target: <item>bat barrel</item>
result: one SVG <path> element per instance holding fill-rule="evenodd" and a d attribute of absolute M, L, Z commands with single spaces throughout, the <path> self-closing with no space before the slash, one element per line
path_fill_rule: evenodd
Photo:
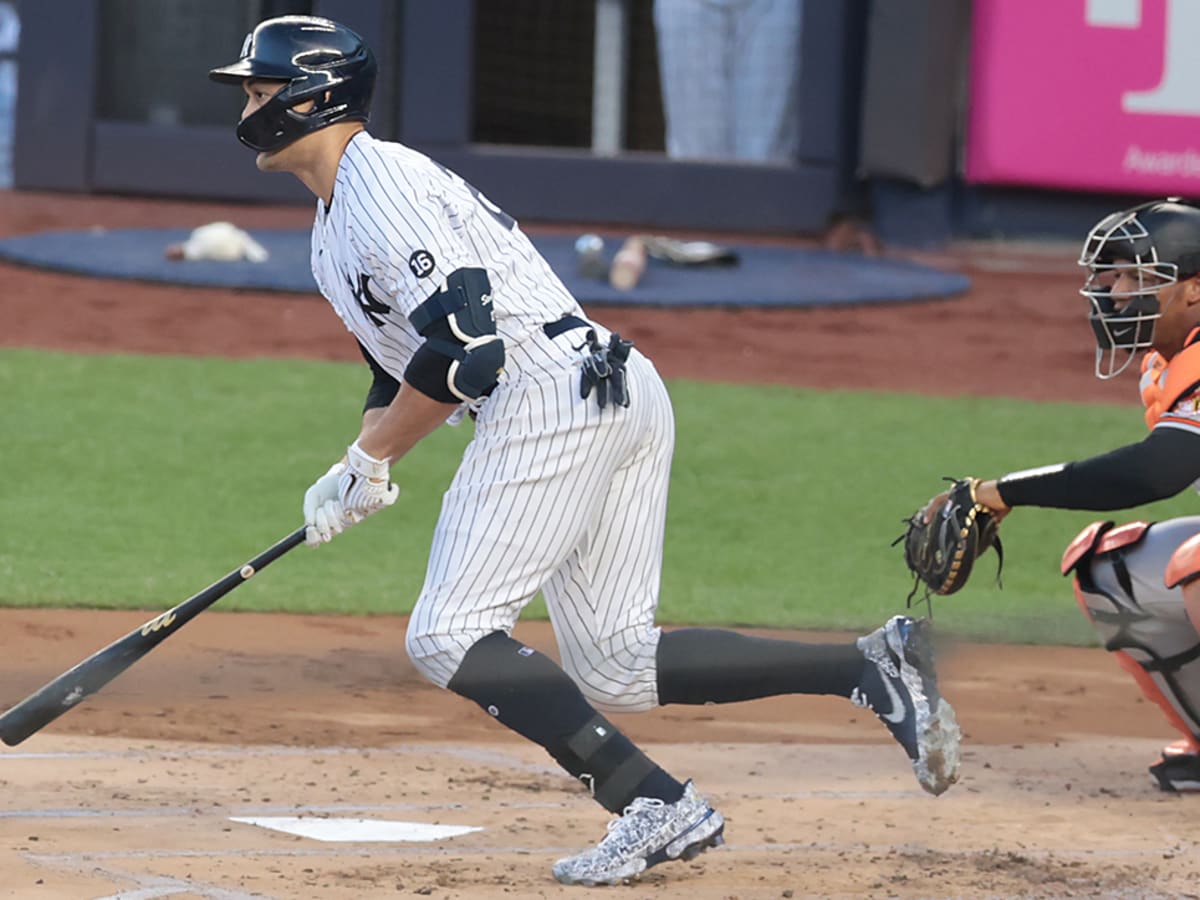
<path fill-rule="evenodd" d="M 92 655 L 39 689 L 0 716 L 0 740 L 11 747 L 17 745 L 114 679 L 190 620 L 266 566 L 304 541 L 305 528 L 301 527 L 240 567 L 175 607 L 157 616 Z"/>

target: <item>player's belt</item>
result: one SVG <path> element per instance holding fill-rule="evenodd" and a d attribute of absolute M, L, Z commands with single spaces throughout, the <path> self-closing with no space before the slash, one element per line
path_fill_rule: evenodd
<path fill-rule="evenodd" d="M 568 331 L 579 328 L 592 327 L 591 323 L 584 319 L 574 315 L 568 314 L 556 321 L 544 324 L 542 327 L 545 334 L 552 339 Z"/>

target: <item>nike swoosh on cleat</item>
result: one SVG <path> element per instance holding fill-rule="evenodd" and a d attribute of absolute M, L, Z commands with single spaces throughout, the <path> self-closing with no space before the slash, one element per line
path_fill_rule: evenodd
<path fill-rule="evenodd" d="M 897 691 L 891 682 L 890 678 L 884 673 L 882 680 L 885 687 L 888 693 L 892 708 L 887 714 L 881 714 L 881 717 L 892 724 L 900 724 L 906 719 L 906 711 L 903 703 Z"/>

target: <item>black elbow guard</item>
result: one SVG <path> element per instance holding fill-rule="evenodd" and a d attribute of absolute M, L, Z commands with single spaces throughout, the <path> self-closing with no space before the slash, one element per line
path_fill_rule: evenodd
<path fill-rule="evenodd" d="M 427 340 L 421 349 L 434 352 L 450 360 L 446 378 L 447 389 L 457 398 L 470 403 L 477 403 L 493 391 L 503 371 L 506 357 L 503 341 L 497 334 L 490 293 L 490 283 L 483 269 L 458 269 L 447 278 L 446 286 L 426 300 L 409 317 L 414 327 Z"/>
<path fill-rule="evenodd" d="M 423 393 L 438 401 L 453 403 L 463 401 L 477 403 L 494 390 L 505 361 L 504 344 L 498 336 L 488 339 L 479 339 L 477 346 L 462 345 L 440 338 L 429 338 L 417 351 L 405 372 L 405 380 Z"/>
<path fill-rule="evenodd" d="M 504 368 L 506 353 L 502 339 L 495 335 L 478 338 L 463 347 L 463 356 L 451 362 L 447 378 L 448 386 L 452 392 L 467 402 L 477 402 L 491 393 L 497 385 Z"/>

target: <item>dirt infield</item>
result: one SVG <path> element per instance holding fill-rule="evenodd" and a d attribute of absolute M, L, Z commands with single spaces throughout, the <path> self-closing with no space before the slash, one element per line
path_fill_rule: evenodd
<path fill-rule="evenodd" d="M 418 895 L 439 898 L 551 897 L 581 894 L 551 881 L 549 863 L 600 838 L 606 817 L 539 749 L 509 735 L 474 706 L 422 683 L 403 656 L 403 619 L 265 616 L 211 611 L 96 697 L 17 748 L 0 750 L 0 896 L 24 898 L 357 898 Z M 661 866 L 636 885 L 609 891 L 628 898 L 945 897 L 1197 897 L 1196 801 L 1153 791 L 1144 769 L 1173 733 L 1102 650 L 962 645 L 942 648 L 943 680 L 968 739 L 961 783 L 936 800 L 919 791 L 904 757 L 872 715 L 835 698 L 782 698 L 724 707 L 671 708 L 616 720 L 658 760 L 696 782 L 726 814 L 728 845 L 688 865 Z M 965 269 L 975 280 L 970 296 L 946 301 L 846 309 L 753 311 L 604 310 L 598 315 L 646 348 L 667 376 L 1116 402 L 1135 398 L 1132 380 L 1104 385 L 1092 378 L 1088 331 L 1068 250 L 972 247 L 932 260 Z M 97 281 L 0 265 L 0 346 L 357 359 L 355 347 L 320 299 Z M 0 609 L 0 701 L 5 707 L 147 617 L 144 613 Z M 309 211 L 0 193 L 0 236 L 52 227 L 191 226 L 226 217 L 246 227 L 305 226 Z M 334 841 L 298 836 L 244 821 L 263 818 L 424 823 L 481 829 L 432 841 Z M 554 640 L 542 623 L 522 623 L 516 636 L 549 653 Z M 950 383 L 934 378 L 931 361 L 963 375 Z M 838 641 L 846 635 L 796 635 Z"/>

